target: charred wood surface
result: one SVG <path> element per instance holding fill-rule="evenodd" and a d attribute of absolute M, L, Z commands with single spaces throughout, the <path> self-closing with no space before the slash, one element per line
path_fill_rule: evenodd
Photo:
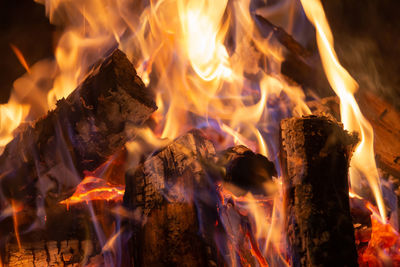
<path fill-rule="evenodd" d="M 286 119 L 281 122 L 281 153 L 280 157 L 282 169 L 285 200 L 286 223 L 288 247 L 292 265 L 297 266 L 357 266 L 357 254 L 355 246 L 354 231 L 350 211 L 349 203 L 348 168 L 352 150 L 357 142 L 357 137 L 349 134 L 335 121 L 326 117 L 308 116 L 309 117 Z"/>
<path fill-rule="evenodd" d="M 272 177 L 277 175 L 277 173 L 274 164 L 261 154 L 256 154 L 246 147 L 242 145 L 237 145 L 239 146 L 232 147 L 222 152 L 218 157 L 217 166 L 224 172 L 220 175 L 225 182 L 231 183 L 243 190 L 243 194 L 249 191 L 255 194 L 266 194 L 264 186 L 265 183 L 273 183 Z"/>
<path fill-rule="evenodd" d="M 203 234 L 207 231 L 206 227 L 214 227 L 213 223 L 217 217 L 216 211 L 207 212 L 202 206 L 210 205 L 216 208 L 216 199 L 210 194 L 216 189 L 207 181 L 201 162 L 211 160 L 215 157 L 214 146 L 197 130 L 192 130 L 149 158 L 132 173 L 126 176 L 126 189 L 124 197 L 124 203 L 128 208 L 140 210 L 146 218 L 143 226 L 139 223 L 132 225 L 135 230 L 130 245 L 131 265 L 138 266 L 208 266 L 213 265 L 211 253 L 212 249 L 208 246 L 207 237 Z M 202 219 L 210 219 L 211 223 L 205 223 Z"/>
<path fill-rule="evenodd" d="M 53 205 L 72 194 L 75 187 L 84 176 L 83 171 L 92 171 L 120 149 L 134 133 L 134 129 L 147 120 L 156 107 L 151 95 L 147 90 L 129 61 L 121 51 L 116 50 L 92 71 L 82 83 L 65 99 L 59 100 L 55 109 L 31 125 L 26 126 L 6 147 L 0 158 L 1 182 L 1 209 L 5 208 L 12 200 L 19 204 L 23 203 L 24 208 L 20 226 L 22 230 L 32 224 L 36 217 L 45 216 L 43 208 Z M 8 227 L 2 227 L 2 231 L 8 232 Z M 50 210 L 46 210 L 48 216 Z"/>

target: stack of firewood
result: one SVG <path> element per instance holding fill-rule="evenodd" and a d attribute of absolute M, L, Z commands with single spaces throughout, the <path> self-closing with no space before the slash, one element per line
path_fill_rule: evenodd
<path fill-rule="evenodd" d="M 72 207 L 68 210 L 59 202 L 71 196 L 87 171 L 93 171 L 122 149 L 127 140 L 135 139 L 135 133 L 149 118 L 157 108 L 152 95 L 137 75 L 131 63 L 121 51 L 116 50 L 93 69 L 84 81 L 65 99 L 59 101 L 56 108 L 33 124 L 20 129 L 18 134 L 5 148 L 0 158 L 1 180 L 0 209 L 4 211 L 16 202 L 23 210 L 1 221 L 0 236 L 9 236 L 1 245 L 1 261 L 10 266 L 59 266 L 91 263 L 96 264 L 107 263 L 107 253 L 99 246 L 101 237 L 96 237 L 96 229 L 90 223 L 94 215 L 88 208 Z M 229 265 L 227 244 L 222 245 L 216 241 L 216 236 L 223 237 L 230 234 L 222 225 L 219 213 L 220 198 L 217 185 L 222 182 L 235 185 L 245 192 L 263 193 L 260 188 L 264 182 L 274 183 L 273 176 L 277 175 L 274 164 L 266 158 L 240 146 L 220 152 L 201 130 L 192 130 L 146 158 L 138 167 L 126 170 L 124 204 L 127 210 L 140 211 L 143 221 L 125 219 L 122 224 L 131 234 L 122 253 L 124 266 L 212 266 Z M 358 141 L 357 135 L 343 131 L 343 126 L 334 119 L 338 112 L 338 102 L 334 97 L 308 103 L 316 115 L 282 120 L 280 132 L 280 159 L 283 182 L 287 240 L 287 260 L 294 266 L 357 266 L 357 257 L 353 225 L 349 204 L 348 169 L 352 151 Z M 398 130 L 393 123 L 399 121 L 400 116 L 395 109 L 377 98 L 360 94 L 360 105 L 376 131 L 375 145 L 378 165 L 389 174 L 400 177 L 400 144 L 396 138 Z M 312 79 L 310 75 L 319 66 L 301 46 L 281 29 L 260 17 L 262 29 L 271 32 L 287 50 L 284 72 L 289 78 L 308 87 L 328 86 L 323 80 Z M 254 255 L 244 246 L 240 246 L 243 256 L 250 265 L 256 262 L 251 259 Z M 104 203 L 92 206 L 96 211 L 105 210 Z M 250 238 L 246 234 L 237 233 L 239 239 Z M 103 224 L 112 223 L 112 219 L 106 219 Z M 240 221 L 244 226 L 246 219 L 241 217 Z M 258 257 L 258 263 L 267 263 Z M 31 231 L 32 226 L 40 230 Z"/>

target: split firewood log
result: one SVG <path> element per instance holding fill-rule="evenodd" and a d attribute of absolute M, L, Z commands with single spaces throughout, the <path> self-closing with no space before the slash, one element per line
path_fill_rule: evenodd
<path fill-rule="evenodd" d="M 358 140 L 357 136 L 344 131 L 342 126 L 332 119 L 327 117 L 307 116 L 308 117 L 286 119 L 281 122 L 281 128 L 280 132 L 281 140 L 280 158 L 283 177 L 284 195 L 288 249 L 291 260 L 291 266 L 357 266 L 357 255 L 354 236 L 354 231 L 349 204 L 349 190 L 348 173 L 349 161 L 353 149 Z"/>
<path fill-rule="evenodd" d="M 0 206 L 1 211 L 10 207 L 11 202 L 17 203 L 21 208 L 19 226 L 22 232 L 26 228 L 32 225 L 36 218 L 40 217 L 44 225 L 45 215 L 50 216 L 52 210 L 45 210 L 49 203 L 57 203 L 73 193 L 74 189 L 84 176 L 84 172 L 93 170 L 122 148 L 126 141 L 134 135 L 135 127 L 142 125 L 157 108 L 150 92 L 146 89 L 129 60 L 121 51 L 116 50 L 100 64 L 92 70 L 85 80 L 65 99 L 59 100 L 55 109 L 51 111 L 44 117 L 19 132 L 15 137 L 5 148 L 0 158 L 1 181 Z M 12 228 L 12 220 L 9 216 L 2 224 L 0 236 L 6 236 Z"/>
<path fill-rule="evenodd" d="M 212 266 L 217 264 L 213 261 L 212 252 L 217 250 L 211 248 L 206 233 L 208 227 L 214 227 L 214 223 L 217 219 L 216 207 L 217 199 L 213 194 L 215 190 L 214 185 L 207 180 L 206 174 L 201 161 L 214 161 L 215 153 L 213 144 L 205 138 L 199 130 L 192 130 L 174 141 L 169 145 L 147 159 L 137 168 L 126 176 L 126 188 L 124 198 L 124 205 L 130 209 L 139 209 L 146 218 L 142 225 L 133 223 L 130 227 L 134 229 L 129 248 L 130 265 L 137 266 Z M 204 220 L 210 220 L 208 224 Z"/>

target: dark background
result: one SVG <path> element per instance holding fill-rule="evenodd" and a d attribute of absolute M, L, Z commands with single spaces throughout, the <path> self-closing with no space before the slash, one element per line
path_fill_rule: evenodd
<path fill-rule="evenodd" d="M 323 4 L 334 35 L 337 53 L 342 63 L 359 83 L 361 88 L 374 91 L 385 98 L 396 106 L 400 106 L 400 8 L 400 1 L 396 0 L 322 0 Z M 13 81 L 26 72 L 10 48 L 10 44 L 17 46 L 23 54 L 28 64 L 32 65 L 40 59 L 52 56 L 59 31 L 54 26 L 50 25 L 46 16 L 44 6 L 36 3 L 32 0 L 2 0 L 0 6 L 0 103 L 7 102 Z"/>

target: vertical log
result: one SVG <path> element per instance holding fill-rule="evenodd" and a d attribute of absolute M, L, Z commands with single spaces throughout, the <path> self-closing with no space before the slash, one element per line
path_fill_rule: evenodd
<path fill-rule="evenodd" d="M 212 160 L 215 156 L 214 147 L 211 142 L 204 138 L 200 131 L 192 130 L 149 158 L 132 173 L 126 175 L 126 188 L 124 198 L 124 205 L 130 209 L 135 209 L 142 212 L 142 216 L 146 217 L 144 222 L 134 222 L 130 225 L 134 230 L 130 243 L 130 262 L 124 265 L 139 266 L 211 266 L 216 264 L 208 259 L 212 259 L 208 256 L 212 251 L 203 233 L 208 231 L 204 227 L 213 227 L 217 216 L 216 211 L 208 212 L 201 202 L 210 202 L 212 207 L 216 202 L 210 195 L 215 189 L 207 182 L 205 171 L 201 164 L 201 160 Z M 212 223 L 204 223 L 203 219 L 210 219 Z"/>
<path fill-rule="evenodd" d="M 300 118 L 293 118 L 282 121 L 280 133 L 281 141 L 281 152 L 280 156 L 283 178 L 285 201 L 286 223 L 288 247 L 292 266 L 357 266 L 357 254 L 355 246 L 354 232 L 349 205 L 348 168 L 352 150 L 357 142 L 357 136 L 344 131 L 342 126 L 332 119 L 326 117 L 308 116 Z"/>

